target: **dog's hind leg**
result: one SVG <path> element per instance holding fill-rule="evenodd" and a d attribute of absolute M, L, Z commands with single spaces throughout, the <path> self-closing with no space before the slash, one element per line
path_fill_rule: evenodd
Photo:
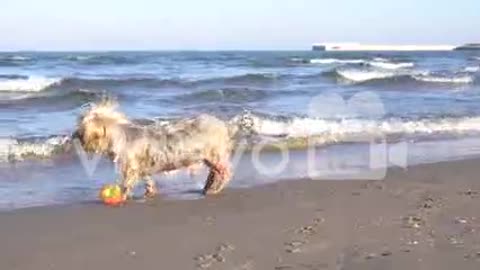
<path fill-rule="evenodd" d="M 204 195 L 210 195 L 217 194 L 222 191 L 231 178 L 231 174 L 230 169 L 226 162 L 221 162 L 213 163 L 206 161 L 206 165 L 210 168 L 210 171 L 205 185 L 203 191 Z"/>
<path fill-rule="evenodd" d="M 151 176 L 147 175 L 149 176 L 145 176 L 145 192 L 144 196 L 147 198 L 151 198 L 155 196 L 158 192 L 156 187 L 156 183 Z"/>
<path fill-rule="evenodd" d="M 221 182 L 220 175 L 212 169 L 210 169 L 210 171 L 206 181 L 205 185 L 203 189 L 203 194 L 206 195 L 212 195 L 217 193 L 216 190 L 218 190 L 218 186 L 219 186 Z"/>

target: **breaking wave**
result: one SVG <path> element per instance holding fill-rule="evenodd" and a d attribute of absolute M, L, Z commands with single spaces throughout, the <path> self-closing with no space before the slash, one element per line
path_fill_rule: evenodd
<path fill-rule="evenodd" d="M 119 55 L 109 55 L 99 54 L 97 55 L 70 55 L 63 58 L 68 61 L 75 62 L 82 65 L 108 65 L 129 64 L 133 64 L 137 63 L 136 58 Z"/>
<path fill-rule="evenodd" d="M 373 69 L 357 69 L 351 68 L 349 69 L 336 69 L 334 72 L 337 77 L 352 83 L 361 83 L 384 80 L 393 80 L 408 79 L 428 83 L 458 84 L 470 84 L 474 82 L 474 77 L 467 74 L 439 74 L 431 72 L 409 71 L 389 71 Z"/>
<path fill-rule="evenodd" d="M 470 67 L 465 67 L 464 71 L 467 72 L 475 73 L 476 72 L 480 71 L 480 66 L 468 66 Z"/>
<path fill-rule="evenodd" d="M 314 64 L 330 65 L 334 65 L 334 64 L 338 65 L 359 64 L 377 68 L 382 69 L 392 70 L 409 68 L 414 67 L 415 64 L 412 62 L 393 62 L 387 59 L 381 58 L 374 58 L 373 60 L 363 59 L 348 59 L 326 58 L 321 58 L 317 59 L 310 59 L 306 60 L 302 59 L 293 59 L 294 61 L 299 62 Z"/>
<path fill-rule="evenodd" d="M 323 59 L 311 59 L 307 61 L 308 63 L 315 64 L 362 64 L 366 62 L 366 60 L 360 59 L 343 59 L 329 58 L 325 58 Z"/>
<path fill-rule="evenodd" d="M 222 90 L 210 90 L 201 96 L 219 97 L 219 95 L 226 97 L 234 95 L 244 95 L 249 91 L 256 95 L 261 92 L 249 89 L 267 85 L 274 83 L 278 80 L 284 78 L 284 75 L 275 76 L 275 74 L 263 73 L 253 73 L 227 77 L 215 77 L 203 79 L 176 78 L 164 79 L 149 76 L 105 78 L 83 78 L 79 77 L 59 78 L 51 78 L 36 76 L 29 77 L 24 75 L 6 74 L 0 75 L 0 93 L 2 93 L 0 101 L 11 100 L 18 100 L 32 98 L 42 98 L 87 93 L 92 91 L 83 91 L 86 89 L 92 89 L 113 90 L 117 88 L 129 89 L 135 87 L 156 89 L 167 88 L 171 88 L 194 89 L 198 87 L 209 89 L 224 89 Z M 237 91 L 229 91 L 236 87 L 242 87 L 247 90 L 243 92 Z"/>
<path fill-rule="evenodd" d="M 272 143 L 285 143 L 288 148 L 308 147 L 307 143 L 313 143 L 317 145 L 323 145 L 354 142 L 368 142 L 372 139 L 406 139 L 423 137 L 429 140 L 433 140 L 442 136 L 475 135 L 480 134 L 480 117 L 450 117 L 433 119 L 429 118 L 413 120 L 394 118 L 377 120 L 365 119 L 328 119 L 301 117 L 271 117 L 263 115 L 249 114 L 247 119 L 244 115 L 238 115 L 230 120 L 230 124 L 242 125 L 250 130 L 248 137 L 253 136 L 258 139 L 263 138 Z M 18 139 L 12 138 L 0 138 L 0 162 L 6 162 L 21 161 L 29 159 L 42 159 L 49 158 L 67 151 L 71 143 L 71 137 L 63 135 L 46 137 Z M 137 122 L 152 125 L 168 125 L 169 121 L 160 119 L 155 120 L 145 119 Z"/>
<path fill-rule="evenodd" d="M 389 69 L 391 70 L 409 68 L 414 67 L 414 63 L 409 62 L 399 63 L 395 63 L 383 61 L 371 61 L 367 63 L 367 64 L 373 67 L 375 67 L 385 69 Z"/>
<path fill-rule="evenodd" d="M 430 119 L 408 120 L 394 118 L 379 120 L 356 119 L 328 120 L 316 118 L 302 118 L 298 117 L 286 119 L 277 119 L 259 116 L 252 116 L 252 129 L 256 134 L 269 137 L 292 138 L 305 138 L 311 136 L 316 137 L 316 142 L 325 143 L 331 143 L 344 142 L 350 139 L 360 137 L 365 138 L 384 138 L 414 135 L 443 135 L 478 134 L 480 131 L 480 117 L 447 118 L 437 119 Z"/>
<path fill-rule="evenodd" d="M 0 54 L 0 66 L 19 66 L 24 64 L 28 64 L 32 59 L 29 57 L 21 55 L 5 55 Z"/>
<path fill-rule="evenodd" d="M 459 84 L 469 84 L 474 82 L 474 78 L 471 76 L 467 75 L 463 75 L 449 76 L 451 77 L 436 75 L 432 75 L 426 74 L 428 75 L 413 75 L 413 78 L 420 81 L 427 82 L 438 83 Z"/>
<path fill-rule="evenodd" d="M 213 87 L 218 88 L 234 86 L 259 87 L 291 79 L 300 78 L 305 79 L 318 78 L 318 74 L 312 75 L 298 76 L 294 74 L 256 73 L 247 73 L 231 76 L 222 76 L 207 78 L 160 78 L 149 75 L 143 76 L 122 76 L 110 78 L 99 78 L 77 77 L 55 78 L 36 76 L 29 77 L 24 75 L 10 74 L 0 74 L 0 92 L 38 92 L 50 89 L 65 89 L 69 90 L 86 89 L 100 89 L 109 90 L 120 87 L 122 88 L 135 87 L 159 89 L 160 88 L 180 88 Z M 468 67 L 461 72 L 452 74 L 417 71 L 407 68 L 412 66 L 412 63 L 395 63 L 378 61 L 368 63 L 371 67 L 364 66 L 358 67 L 340 67 L 328 72 L 321 73 L 325 75 L 332 75 L 338 78 L 351 83 L 361 83 L 389 79 L 396 79 L 406 78 L 417 81 L 431 83 L 460 84 L 469 84 L 475 81 L 474 73 L 478 71 L 478 67 Z"/>
<path fill-rule="evenodd" d="M 38 92 L 46 89 L 54 85 L 56 85 L 62 82 L 62 79 L 56 78 L 34 77 L 14 77 L 14 75 L 10 75 L 10 78 L 4 79 L 0 79 L 0 91 L 19 92 Z"/>
<path fill-rule="evenodd" d="M 251 74 L 247 74 L 228 77 L 215 77 L 203 79 L 177 78 L 170 78 L 164 79 L 146 76 L 144 77 L 134 77 L 104 78 L 95 79 L 79 78 L 67 78 L 61 81 L 61 86 L 69 88 L 98 88 L 107 89 L 111 87 L 122 87 L 133 86 L 149 88 L 174 87 L 182 87 L 187 88 L 193 86 L 200 86 L 232 84 L 237 85 L 250 85 L 270 83 L 278 79 L 282 78 L 282 76 L 275 76 L 275 74 L 253 73 Z"/>
<path fill-rule="evenodd" d="M 31 158 L 38 159 L 51 157 L 55 154 L 63 151 L 65 146 L 70 140 L 68 136 L 55 136 L 47 138 L 28 138 L 24 139 L 4 138 L 0 138 L 0 162 L 5 162 L 22 161 Z"/>
<path fill-rule="evenodd" d="M 68 55 L 70 56 L 66 56 L 65 59 L 71 61 L 83 61 L 88 60 L 94 58 L 94 56 L 88 55 Z"/>
<path fill-rule="evenodd" d="M 397 73 L 374 70 L 354 69 L 338 69 L 337 71 L 336 69 L 336 74 L 342 78 L 352 82 L 363 82 L 382 79 L 388 78 L 392 78 L 398 76 Z"/>
<path fill-rule="evenodd" d="M 104 91 L 89 89 L 78 89 L 74 90 L 58 90 L 38 92 L 21 92 L 23 93 L 16 92 L 0 96 L 0 106 L 3 108 L 15 109 L 16 108 L 42 108 L 42 110 L 50 112 L 53 111 L 58 111 L 72 109 L 82 105 L 85 103 L 91 102 L 97 100 L 104 95 Z"/>

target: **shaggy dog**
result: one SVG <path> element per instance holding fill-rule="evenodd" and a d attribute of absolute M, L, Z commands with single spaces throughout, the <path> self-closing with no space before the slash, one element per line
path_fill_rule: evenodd
<path fill-rule="evenodd" d="M 216 194 L 220 192 L 231 178 L 230 157 L 233 145 L 233 135 L 236 131 L 234 127 L 221 120 L 209 115 L 202 115 L 192 119 L 180 120 L 172 124 L 162 126 L 146 125 L 137 124 L 127 119 L 125 115 L 116 110 L 116 103 L 109 101 L 103 101 L 92 106 L 79 119 L 77 129 L 73 137 L 78 139 L 86 152 L 104 154 L 117 163 L 122 179 L 121 179 L 125 199 L 131 197 L 134 186 L 141 180 L 145 180 L 145 197 L 153 197 L 157 191 L 152 175 L 161 172 L 169 172 L 184 168 L 194 168 L 201 164 L 206 165 L 210 171 L 203 190 L 203 194 Z"/>

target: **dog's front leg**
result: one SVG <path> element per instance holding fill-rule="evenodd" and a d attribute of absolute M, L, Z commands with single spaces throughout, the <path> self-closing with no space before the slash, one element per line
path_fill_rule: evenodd
<path fill-rule="evenodd" d="M 145 192 L 144 196 L 147 198 L 151 198 L 155 196 L 158 192 L 156 187 L 156 183 L 151 176 L 145 176 Z"/>
<path fill-rule="evenodd" d="M 123 182 L 122 180 L 123 188 L 123 199 L 126 200 L 127 200 L 133 197 L 133 190 L 135 185 L 138 180 L 138 178 L 136 175 L 127 173 L 124 177 Z"/>
<path fill-rule="evenodd" d="M 123 181 L 123 200 L 125 201 L 132 198 L 133 196 L 133 184 L 131 182 L 133 181 Z"/>

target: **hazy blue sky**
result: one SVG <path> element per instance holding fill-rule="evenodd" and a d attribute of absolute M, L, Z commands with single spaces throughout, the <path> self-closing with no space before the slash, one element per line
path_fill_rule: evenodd
<path fill-rule="evenodd" d="M 140 49 L 296 49 L 309 48 L 313 42 L 349 41 L 377 43 L 391 43 L 452 44 L 480 41 L 480 0 L 298 0 L 243 0 L 239 1 L 217 0 L 175 0 L 171 1 L 151 0 L 0 0 L 0 50 L 18 50 L 33 49 L 37 50 Z"/>

